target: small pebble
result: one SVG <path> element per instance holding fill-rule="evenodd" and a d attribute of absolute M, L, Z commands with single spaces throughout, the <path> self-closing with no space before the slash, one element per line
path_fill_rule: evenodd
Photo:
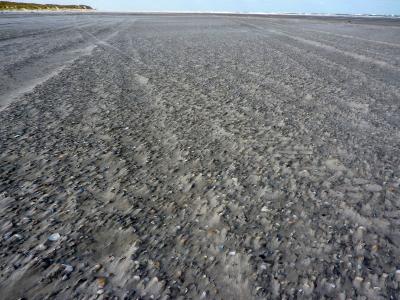
<path fill-rule="evenodd" d="M 20 234 L 15 234 L 12 236 L 16 239 L 20 240 L 24 237 Z"/>
<path fill-rule="evenodd" d="M 363 283 L 363 278 L 358 276 L 356 277 L 355 278 L 353 282 L 353 284 L 356 288 L 360 288 L 362 281 Z"/>
<path fill-rule="evenodd" d="M 304 98 L 306 101 L 311 101 L 313 98 L 314 97 L 310 94 L 306 94 Z"/>
<path fill-rule="evenodd" d="M 97 294 L 101 295 L 102 293 L 103 295 L 104 291 L 103 289 L 99 289 L 97 292 Z"/>
<path fill-rule="evenodd" d="M 70 265 L 63 264 L 64 270 L 66 273 L 70 273 L 73 272 L 74 268 Z"/>
<path fill-rule="evenodd" d="M 51 234 L 48 238 L 48 240 L 54 242 L 59 240 L 61 236 L 60 235 L 59 233 L 53 233 L 55 234 Z"/>
<path fill-rule="evenodd" d="M 106 278 L 104 277 L 99 277 L 98 279 L 97 277 L 97 282 L 99 289 L 103 289 L 105 287 L 106 283 Z"/>
<path fill-rule="evenodd" d="M 93 268 L 94 271 L 99 271 L 102 267 L 102 265 L 100 264 L 96 264 Z"/>
<path fill-rule="evenodd" d="M 139 281 L 140 280 L 140 276 L 137 275 L 133 276 L 133 278 L 134 280 Z"/>
<path fill-rule="evenodd" d="M 42 244 L 39 244 L 36 248 L 37 250 L 42 251 L 47 249 L 46 245 Z"/>
<path fill-rule="evenodd" d="M 395 277 L 396 281 L 400 282 L 400 270 L 396 270 L 395 275 Z"/>
<path fill-rule="evenodd" d="M 355 232 L 354 234 L 354 238 L 358 241 L 362 240 L 363 237 L 366 230 L 365 227 L 361 226 L 359 226 Z"/>
<path fill-rule="evenodd" d="M 374 184 L 367 184 L 366 186 L 365 184 L 365 188 L 364 186 L 365 190 L 366 190 L 370 192 L 378 192 L 382 190 L 382 187 L 380 185 Z"/>

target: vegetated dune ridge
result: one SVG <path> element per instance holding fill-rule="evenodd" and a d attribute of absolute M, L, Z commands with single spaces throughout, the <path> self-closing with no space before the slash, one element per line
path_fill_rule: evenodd
<path fill-rule="evenodd" d="M 272 17 L 197 15 L 81 14 L 25 14 L 5 15 L 0 18 L 0 288 L 2 299 L 90 299 L 117 296 L 121 299 L 397 299 L 400 292 L 400 238 L 399 234 L 400 162 L 400 27 L 398 21 L 384 19 Z"/>
<path fill-rule="evenodd" d="M 0 1 L 0 11 L 3 10 L 90 10 L 94 9 L 89 6 L 85 5 L 67 5 L 47 4 L 25 3 L 20 2 Z"/>

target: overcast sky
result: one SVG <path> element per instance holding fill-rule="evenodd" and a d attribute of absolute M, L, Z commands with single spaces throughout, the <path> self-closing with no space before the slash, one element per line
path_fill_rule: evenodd
<path fill-rule="evenodd" d="M 39 0 L 37 1 L 33 0 L 31 1 L 19 1 L 23 2 L 47 3 L 70 4 L 87 4 L 99 10 L 108 11 L 220 11 L 243 12 L 290 12 L 299 13 L 303 12 L 326 13 L 343 13 L 358 14 L 362 13 L 379 14 L 400 14 L 400 0 L 55 0 Z"/>

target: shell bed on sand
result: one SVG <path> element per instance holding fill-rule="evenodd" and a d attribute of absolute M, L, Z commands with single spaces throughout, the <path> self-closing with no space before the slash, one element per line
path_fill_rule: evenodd
<path fill-rule="evenodd" d="M 400 23 L 398 19 L 368 18 L 276 16 L 81 13 L 77 14 L 21 14 L 0 15 L 0 290 L 2 299 L 382 299 L 399 299 L 400 292 Z"/>

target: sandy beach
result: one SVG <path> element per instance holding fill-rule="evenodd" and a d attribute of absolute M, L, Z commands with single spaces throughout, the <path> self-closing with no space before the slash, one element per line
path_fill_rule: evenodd
<path fill-rule="evenodd" d="M 276 16 L 82 13 L 78 14 L 21 14 L 0 14 L 0 292 L 4 299 L 398 299 L 400 291 L 400 21 L 395 19 Z"/>

